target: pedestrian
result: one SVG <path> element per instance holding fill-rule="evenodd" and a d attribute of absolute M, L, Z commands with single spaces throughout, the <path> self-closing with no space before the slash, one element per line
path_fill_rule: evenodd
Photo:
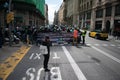
<path fill-rule="evenodd" d="M 48 50 L 47 54 L 42 55 L 44 56 L 44 60 L 43 64 L 45 72 L 46 71 L 50 71 L 48 68 L 48 64 L 50 56 L 50 49 L 51 43 L 49 37 L 50 36 L 46 36 L 44 42 L 43 40 L 42 45 L 46 46 L 47 48 L 47 52 Z"/>
<path fill-rule="evenodd" d="M 81 41 L 81 37 L 82 33 L 80 29 L 78 31 L 78 43 L 82 42 Z"/>
<path fill-rule="evenodd" d="M 77 28 L 75 28 L 73 34 L 73 46 L 75 44 L 77 47 L 78 39 L 78 32 Z"/>
<path fill-rule="evenodd" d="M 82 35 L 82 43 L 84 46 L 85 42 L 85 38 L 87 31 L 86 32 L 85 28 L 83 28 Z"/>

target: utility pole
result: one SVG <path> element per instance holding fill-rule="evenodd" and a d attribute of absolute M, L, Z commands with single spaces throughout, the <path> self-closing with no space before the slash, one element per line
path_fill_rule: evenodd
<path fill-rule="evenodd" d="M 12 39 L 11 34 L 12 36 L 11 31 L 11 27 L 10 23 L 8 23 L 9 33 L 9 45 L 12 46 Z M 8 13 L 8 15 L 11 11 L 11 4 L 12 0 L 9 0 Z"/>

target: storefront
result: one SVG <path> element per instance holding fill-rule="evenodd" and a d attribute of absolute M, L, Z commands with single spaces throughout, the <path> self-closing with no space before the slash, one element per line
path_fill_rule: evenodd
<path fill-rule="evenodd" d="M 95 24 L 95 30 L 102 30 L 102 21 L 96 21 Z"/>
<path fill-rule="evenodd" d="M 114 31 L 120 31 L 120 20 L 115 20 L 114 23 Z"/>

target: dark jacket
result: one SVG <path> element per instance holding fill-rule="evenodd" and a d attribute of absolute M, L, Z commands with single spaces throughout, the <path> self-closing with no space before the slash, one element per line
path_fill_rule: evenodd
<path fill-rule="evenodd" d="M 43 40 L 42 45 L 47 46 L 48 54 L 50 54 L 50 46 L 52 45 L 50 41 L 48 42 L 44 41 Z"/>

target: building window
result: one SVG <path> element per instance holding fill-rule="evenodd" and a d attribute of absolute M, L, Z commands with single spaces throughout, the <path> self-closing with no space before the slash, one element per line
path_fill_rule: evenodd
<path fill-rule="evenodd" d="M 111 15 L 112 7 L 108 7 L 107 9 L 106 7 L 106 17 L 112 16 Z"/>
<path fill-rule="evenodd" d="M 101 30 L 102 28 L 102 21 L 96 21 L 95 24 L 95 30 Z"/>
<path fill-rule="evenodd" d="M 87 2 L 87 10 L 89 7 L 89 2 Z"/>
<path fill-rule="evenodd" d="M 115 8 L 115 16 L 119 16 L 120 14 L 120 5 L 116 5 Z"/>
<path fill-rule="evenodd" d="M 101 0 L 98 0 L 98 2 L 101 2 Z"/>
<path fill-rule="evenodd" d="M 90 1 L 90 5 L 92 8 L 92 1 Z"/>
<path fill-rule="evenodd" d="M 103 9 L 99 9 L 101 10 L 97 10 L 96 13 L 96 18 L 102 18 L 103 16 Z"/>
<path fill-rule="evenodd" d="M 84 10 L 86 10 L 86 4 L 84 4 Z"/>
<path fill-rule="evenodd" d="M 87 19 L 91 19 L 91 12 L 88 12 L 87 15 Z"/>

